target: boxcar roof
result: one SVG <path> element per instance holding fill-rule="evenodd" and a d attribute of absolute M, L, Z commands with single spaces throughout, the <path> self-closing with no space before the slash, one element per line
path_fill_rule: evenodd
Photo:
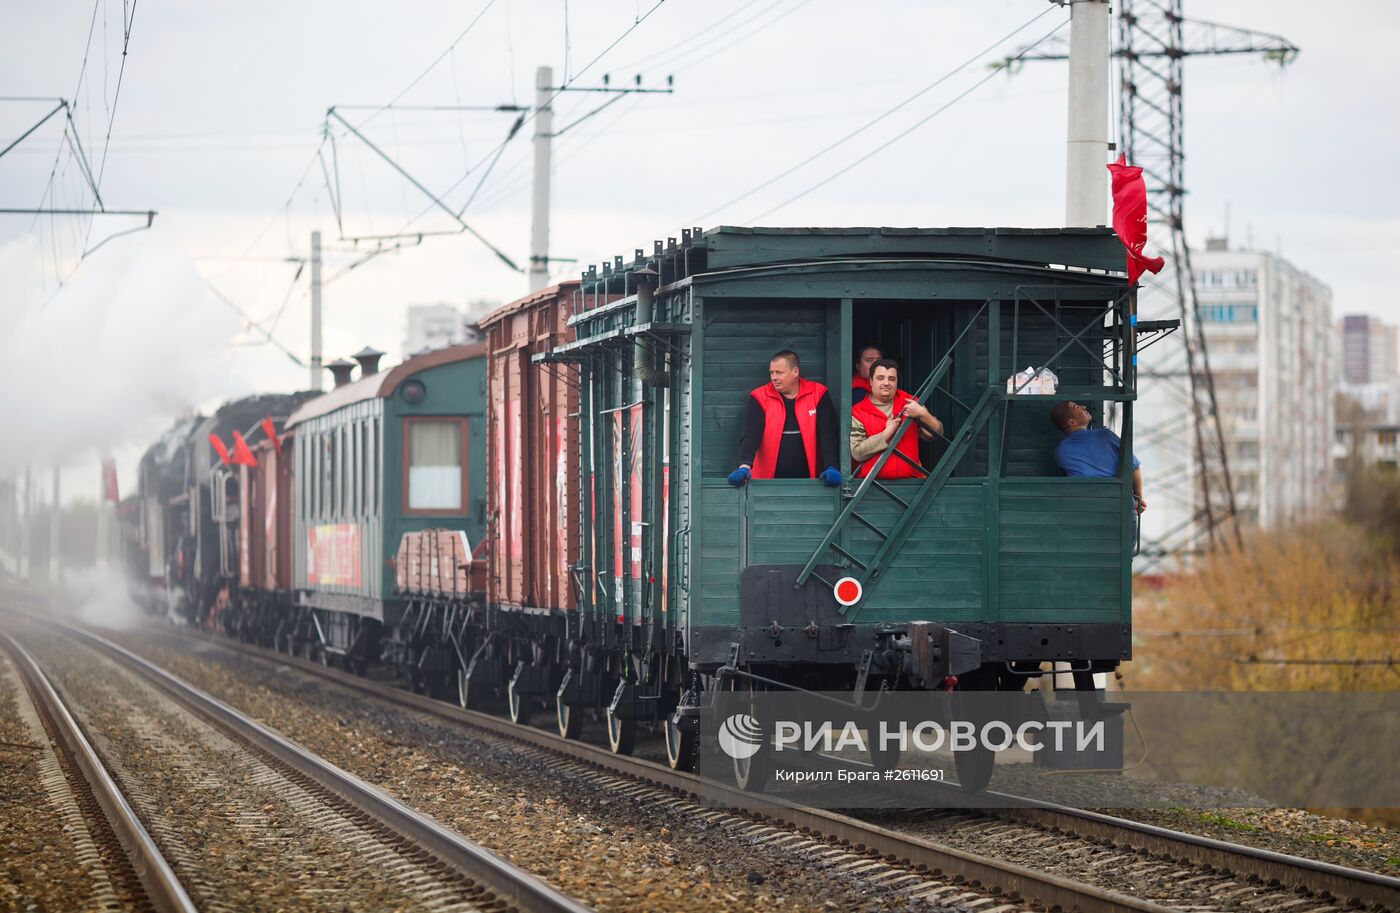
<path fill-rule="evenodd" d="M 581 285 L 581 280 L 566 280 L 566 281 L 541 289 L 492 310 L 478 320 L 478 326 L 484 329 L 512 314 L 539 302 L 553 298 L 563 293 L 572 292 Z"/>
<path fill-rule="evenodd" d="M 962 227 L 934 228 L 760 228 L 721 226 L 704 233 L 702 237 L 707 253 L 707 270 L 716 270 L 797 260 L 858 256 L 975 256 L 1028 263 L 1064 265 L 1117 271 L 1124 268 L 1124 251 L 1113 230 L 1105 228 L 1000 228 Z"/>
<path fill-rule="evenodd" d="M 632 272 L 647 266 L 660 270 L 662 285 L 729 271 L 827 262 L 867 260 L 970 260 L 1040 268 L 1061 267 L 1121 274 L 1125 268 L 1125 250 L 1111 228 L 1084 228 L 945 227 L 941 228 L 857 227 L 848 228 L 719 226 L 708 230 L 686 229 L 679 246 L 674 239 L 654 242 L 651 255 L 638 248 L 632 258 L 618 256 L 583 272 L 583 284 L 588 290 L 598 287 L 629 294 L 633 291 Z"/>
<path fill-rule="evenodd" d="M 484 356 L 487 348 L 485 342 L 446 347 L 412 357 L 391 368 L 343 385 L 304 404 L 291 415 L 284 428 L 290 429 L 303 422 L 327 414 L 354 403 L 370 399 L 387 397 L 393 394 L 404 380 L 414 374 L 434 367 Z"/>

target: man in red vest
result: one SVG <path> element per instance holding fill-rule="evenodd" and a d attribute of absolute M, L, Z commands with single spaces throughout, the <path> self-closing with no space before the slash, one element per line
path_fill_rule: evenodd
<path fill-rule="evenodd" d="M 801 378 L 799 358 L 795 352 L 783 350 L 771 357 L 769 366 L 770 382 L 752 391 L 749 398 L 740 444 L 740 465 L 727 479 L 738 488 L 750 479 L 797 478 L 818 478 L 831 487 L 839 486 L 843 478 L 836 466 L 838 425 L 836 413 L 825 385 Z"/>
<path fill-rule="evenodd" d="M 870 378 L 871 366 L 883 357 L 881 350 L 875 345 L 864 345 L 858 349 L 851 383 L 852 387 L 852 404 L 858 403 L 870 394 L 871 387 Z"/>
<path fill-rule="evenodd" d="M 901 437 L 896 450 L 880 469 L 878 479 L 921 478 L 928 474 L 920 468 L 919 439 L 932 440 L 943 431 L 943 424 L 908 393 L 898 389 L 897 363 L 890 359 L 880 359 L 871 368 L 871 395 L 853 406 L 850 433 L 850 447 L 856 478 L 864 478 L 905 418 L 914 421 L 917 435 L 913 428 Z"/>

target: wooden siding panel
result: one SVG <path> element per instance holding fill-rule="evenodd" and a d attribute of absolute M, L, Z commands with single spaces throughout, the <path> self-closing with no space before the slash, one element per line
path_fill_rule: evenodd
<path fill-rule="evenodd" d="M 740 517 L 740 500 L 742 493 L 726 486 L 701 486 L 699 493 L 700 510 L 704 524 L 698 575 L 691 592 L 691 625 L 733 625 L 738 623 L 738 584 L 741 567 L 741 550 L 743 539 Z"/>
<path fill-rule="evenodd" d="M 703 322 L 705 342 L 703 368 L 704 404 L 700 412 L 703 429 L 701 449 L 701 472 L 707 479 L 725 475 L 737 464 L 740 432 L 749 392 L 766 382 L 768 362 L 773 353 L 786 348 L 798 352 L 804 377 L 822 382 L 827 380 L 827 301 L 794 301 L 790 303 L 728 301 L 709 305 Z"/>
<path fill-rule="evenodd" d="M 1129 594 L 1123 592 L 1121 566 L 1126 559 L 1122 540 L 1123 482 L 1118 479 L 1005 478 L 1001 486 L 999 597 L 1003 622 L 1113 622 L 1126 612 Z"/>

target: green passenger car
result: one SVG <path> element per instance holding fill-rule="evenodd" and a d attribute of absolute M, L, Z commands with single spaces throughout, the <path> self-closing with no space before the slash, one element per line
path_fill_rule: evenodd
<path fill-rule="evenodd" d="M 417 356 L 386 370 L 365 374 L 303 405 L 287 421 L 295 445 L 293 497 L 293 575 L 297 606 L 279 637 L 280 644 L 343 659 L 354 668 L 379 655 L 378 636 L 396 624 L 404 603 L 396 591 L 392 560 L 404 533 L 428 528 L 464 531 L 474 545 L 485 531 L 485 370 L 484 345 L 457 345 Z"/>
<path fill-rule="evenodd" d="M 571 320 L 577 339 L 536 360 L 577 367 L 581 395 L 580 638 L 624 659 L 611 668 L 621 680 L 608 711 L 613 730 L 639 719 L 666 722 L 669 742 L 680 737 L 685 707 L 735 675 L 813 689 L 922 688 L 1018 688 L 1047 661 L 1062 661 L 1084 681 L 1131 656 L 1130 566 L 1137 531 L 1130 483 L 1137 338 L 1133 293 L 1123 279 L 1124 248 L 1106 229 L 721 229 L 693 233 L 585 273 Z M 750 391 L 766 382 L 769 357 L 784 348 L 800 354 L 803 377 L 827 385 L 839 416 L 843 485 L 832 489 L 815 480 L 755 480 L 737 489 L 725 479 L 737 464 L 740 427 Z M 944 422 L 946 441 L 924 453 L 928 478 L 862 484 L 852 477 L 847 446 L 855 345 L 875 341 L 901 365 L 901 388 L 916 394 Z M 1107 408 L 1122 437 L 1122 458 L 1116 478 L 1065 478 L 1053 459 L 1060 434 L 1048 418 L 1055 401 L 1077 400 L 1101 421 Z M 1059 379 L 1055 393 L 1008 392 L 1008 379 L 1028 366 L 1051 369 Z M 851 606 L 838 605 L 833 587 L 847 576 L 863 584 L 863 596 Z"/>

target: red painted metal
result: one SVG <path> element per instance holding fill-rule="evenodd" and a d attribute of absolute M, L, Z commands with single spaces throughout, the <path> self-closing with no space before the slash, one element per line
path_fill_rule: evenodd
<path fill-rule="evenodd" d="M 578 282 L 569 282 L 540 291 L 498 309 L 479 321 L 486 335 L 489 361 L 488 438 L 488 529 L 492 542 L 487 584 L 488 600 L 494 604 L 573 610 L 577 601 L 568 566 L 578 544 L 577 515 L 572 503 L 577 484 L 578 460 L 577 424 L 568 417 L 579 409 L 575 370 L 567 364 L 537 365 L 530 356 L 547 352 L 575 338 L 567 324 L 570 303 Z"/>

